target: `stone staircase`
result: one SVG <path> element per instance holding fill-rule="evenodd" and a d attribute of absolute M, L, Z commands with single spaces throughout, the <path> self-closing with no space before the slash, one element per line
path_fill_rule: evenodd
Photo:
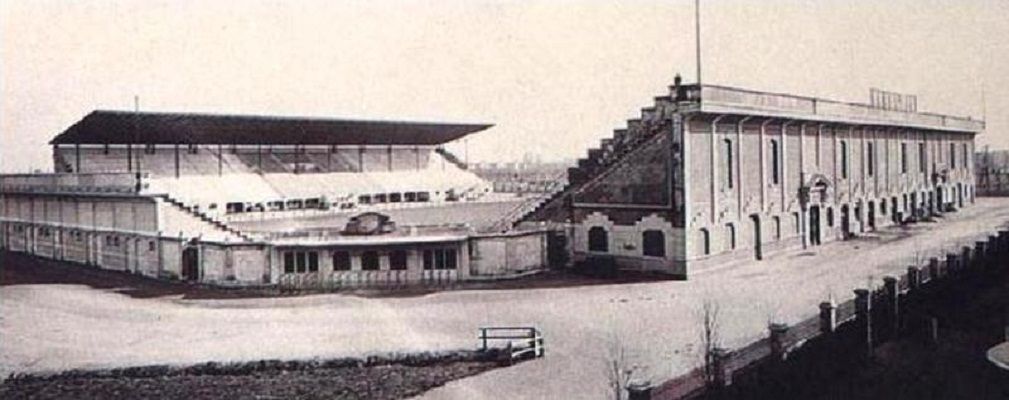
<path fill-rule="evenodd" d="M 236 236 L 246 241 L 256 241 L 252 237 L 247 234 L 237 230 L 214 218 L 192 207 L 187 205 L 181 201 L 166 194 L 156 195 L 167 203 L 186 213 L 195 217 L 214 228 Z"/>
<path fill-rule="evenodd" d="M 564 205 L 575 191 L 598 178 L 606 171 L 623 162 L 632 159 L 632 155 L 652 139 L 671 128 L 671 121 L 665 117 L 666 111 L 677 107 L 673 96 L 660 96 L 654 98 L 654 105 L 641 109 L 641 117 L 627 121 L 627 128 L 616 129 L 612 137 L 602 139 L 599 147 L 588 149 L 586 157 L 578 160 L 577 165 L 567 170 L 568 181 L 567 185 L 560 185 L 553 191 L 544 196 L 534 199 L 523 205 L 523 211 L 514 216 L 510 226 L 529 221 L 563 221 L 566 217 L 563 213 Z M 670 87 L 671 93 L 676 93 L 676 87 Z"/>

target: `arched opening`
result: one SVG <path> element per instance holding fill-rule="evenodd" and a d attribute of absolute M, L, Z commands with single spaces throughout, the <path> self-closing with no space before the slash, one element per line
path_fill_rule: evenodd
<path fill-rule="evenodd" d="M 351 257 L 349 252 L 345 251 L 335 251 L 333 254 L 333 271 L 347 271 L 351 270 Z"/>
<path fill-rule="evenodd" d="M 642 243 L 643 255 L 655 257 L 665 257 L 666 254 L 665 249 L 665 244 L 664 233 L 659 230 L 647 230 L 642 233 Z"/>
<path fill-rule="evenodd" d="M 875 230 L 876 226 L 876 222 L 875 221 L 876 217 L 876 213 L 875 202 L 869 200 L 867 209 L 868 213 L 867 218 L 867 225 L 870 230 Z"/>
<path fill-rule="evenodd" d="M 780 217 L 778 216 L 773 216 L 772 219 L 774 232 L 775 234 L 775 240 L 780 240 L 781 238 L 781 224 Z"/>
<path fill-rule="evenodd" d="M 606 230 L 602 227 L 595 226 L 589 229 L 588 234 L 588 250 L 592 252 L 608 252 L 608 235 Z"/>
<path fill-rule="evenodd" d="M 407 270 L 407 252 L 404 250 L 395 250 L 389 255 L 390 269 L 393 270 Z"/>
<path fill-rule="evenodd" d="M 707 228 L 700 228 L 701 242 L 701 249 L 703 255 L 711 255 L 710 237 L 710 233 Z"/>
<path fill-rule="evenodd" d="M 851 236 L 850 225 L 850 217 L 849 206 L 846 204 L 841 207 L 841 224 L 842 236 L 845 240 Z"/>
<path fill-rule="evenodd" d="M 182 253 L 182 279 L 186 281 L 195 281 L 199 280 L 199 255 L 197 247 L 186 247 Z"/>
<path fill-rule="evenodd" d="M 726 225 L 726 232 L 729 248 L 731 250 L 736 250 L 736 233 L 734 225 L 731 222 Z"/>
<path fill-rule="evenodd" d="M 820 222 L 820 206 L 814 205 L 809 207 L 809 240 L 810 244 L 815 245 L 821 245 Z"/>
<path fill-rule="evenodd" d="M 762 260 L 762 239 L 760 222 L 759 215 L 753 213 L 750 217 L 752 224 L 753 234 L 754 252 L 754 256 L 756 260 Z"/>

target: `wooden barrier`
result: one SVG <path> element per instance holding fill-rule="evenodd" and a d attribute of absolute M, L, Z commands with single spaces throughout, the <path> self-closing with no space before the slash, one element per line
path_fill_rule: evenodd
<path fill-rule="evenodd" d="M 537 328 L 533 327 L 479 327 L 480 334 L 478 338 L 481 342 L 481 351 L 488 351 L 494 348 L 492 341 L 505 341 L 504 349 L 509 363 L 528 358 L 536 358 L 543 357 L 545 353 L 543 337 Z"/>

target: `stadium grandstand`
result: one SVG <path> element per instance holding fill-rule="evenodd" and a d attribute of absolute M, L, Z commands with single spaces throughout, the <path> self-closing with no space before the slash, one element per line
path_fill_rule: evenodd
<path fill-rule="evenodd" d="M 471 279 L 492 279 L 534 272 L 546 264 L 547 229 L 501 229 L 523 202 L 507 195 L 493 194 L 491 184 L 470 171 L 467 165 L 443 147 L 447 144 L 488 128 L 492 125 L 148 112 L 93 111 L 51 140 L 54 174 L 0 175 L 0 246 L 8 250 L 157 277 L 231 286 L 268 285 L 318 286 L 327 288 L 449 282 Z"/>

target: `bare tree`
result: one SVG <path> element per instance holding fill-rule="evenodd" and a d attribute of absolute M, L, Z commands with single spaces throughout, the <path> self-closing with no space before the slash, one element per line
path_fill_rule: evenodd
<path fill-rule="evenodd" d="M 610 344 L 605 361 L 605 370 L 610 396 L 614 400 L 623 400 L 628 397 L 626 395 L 626 390 L 631 381 L 640 370 L 639 366 L 633 364 L 628 358 L 626 350 L 622 343 L 615 337 L 610 340 Z"/>
<path fill-rule="evenodd" d="M 715 350 L 721 346 L 720 330 L 721 330 L 719 318 L 720 311 L 720 307 L 718 303 L 711 299 L 707 299 L 703 301 L 700 312 L 701 341 L 703 354 L 703 370 L 705 382 L 709 385 L 715 383 Z"/>

